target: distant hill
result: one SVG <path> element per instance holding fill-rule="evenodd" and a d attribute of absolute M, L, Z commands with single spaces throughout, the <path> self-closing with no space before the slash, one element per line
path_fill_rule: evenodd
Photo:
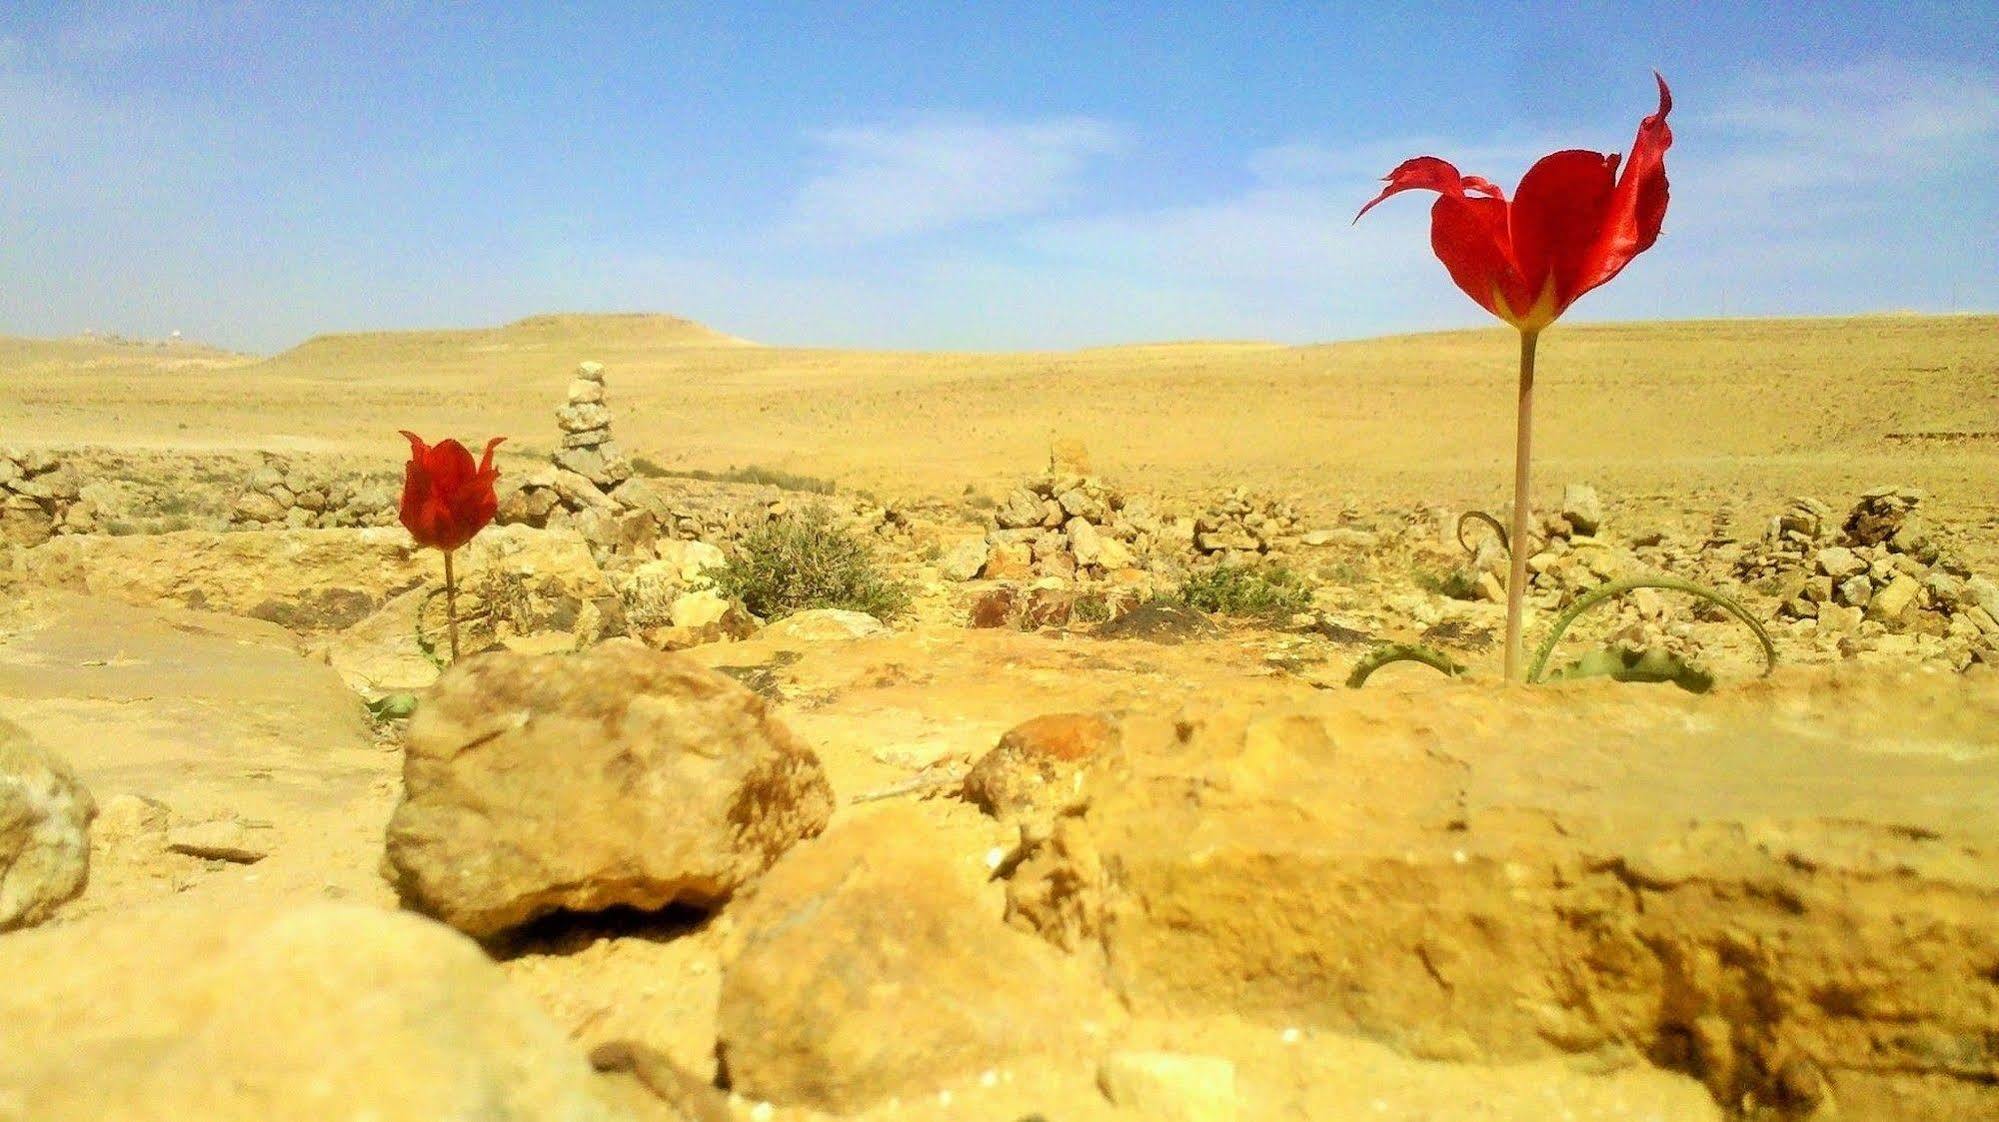
<path fill-rule="evenodd" d="M 561 364 L 574 361 L 576 356 L 599 358 L 685 347 L 740 347 L 754 345 L 684 318 L 654 313 L 606 314 L 565 313 L 538 315 L 493 328 L 386 331 L 319 335 L 273 358 L 266 365 L 278 372 L 334 372 L 362 374 L 384 367 L 406 367 L 413 364 L 443 368 L 492 362 L 508 366 L 521 359 Z"/>
<path fill-rule="evenodd" d="M 0 370 L 17 372 L 39 367 L 68 368 L 85 367 L 158 367 L 162 369 L 242 364 L 256 361 L 254 357 L 195 342 L 180 340 L 140 340 L 111 335 L 88 334 L 61 338 L 37 338 L 0 336 Z"/>

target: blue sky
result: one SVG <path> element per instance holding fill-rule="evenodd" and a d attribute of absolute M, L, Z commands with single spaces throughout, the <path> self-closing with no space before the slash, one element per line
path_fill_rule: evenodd
<path fill-rule="evenodd" d="M 1660 245 L 1570 312 L 1570 319 L 1999 308 L 1999 4 L 1489 4 L 1400 13 L 1393 6 L 1272 4 L 631 5 L 231 4 L 139 7 L 0 3 L 0 333 L 52 335 L 88 330 L 189 337 L 272 352 L 320 331 L 489 324 L 555 310 L 667 310 L 761 342 L 897 347 L 1025 348 L 1200 337 L 1324 340 L 1487 322 L 1430 256 L 1422 197 L 1396 199 L 1349 226 L 1379 176 L 1406 156 L 1430 152 L 1510 186 L 1539 154 L 1569 146 L 1622 152 L 1653 103 L 1652 68 L 1674 84 L 1673 202 Z"/>

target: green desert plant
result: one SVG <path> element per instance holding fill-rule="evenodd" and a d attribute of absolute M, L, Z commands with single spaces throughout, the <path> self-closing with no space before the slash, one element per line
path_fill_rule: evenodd
<path fill-rule="evenodd" d="M 1770 634 L 1741 603 L 1719 592 L 1673 576 L 1655 575 L 1612 581 L 1593 589 L 1576 600 L 1558 618 L 1537 651 L 1524 681 L 1537 685 L 1550 677 L 1546 667 L 1554 650 L 1569 627 L 1584 613 L 1629 592 L 1649 588 L 1683 592 L 1713 605 L 1742 622 L 1755 635 L 1765 657 L 1765 675 L 1774 670 L 1778 659 Z M 1600 676 L 1623 682 L 1671 682 L 1690 692 L 1706 692 L 1714 683 L 1712 673 L 1664 650 L 1610 647 L 1591 652 L 1553 673 L 1555 681 Z M 1396 662 L 1414 660 L 1455 678 L 1466 672 L 1464 667 L 1437 650 L 1419 645 L 1400 644 L 1381 647 L 1369 653 L 1355 667 L 1346 684 L 1359 689 L 1377 669 Z"/>
<path fill-rule="evenodd" d="M 1265 619 L 1281 618 L 1306 610 L 1311 604 L 1311 591 L 1299 574 L 1277 565 L 1221 565 L 1192 574 L 1179 588 L 1174 598 L 1186 606 L 1213 614 Z"/>
<path fill-rule="evenodd" d="M 908 586 L 887 576 L 867 540 L 838 523 L 830 509 L 818 505 L 768 521 L 743 536 L 724 565 L 707 574 L 717 593 L 740 600 L 752 613 L 773 620 L 809 609 L 830 608 L 860 611 L 885 620 L 903 613 L 912 597 Z"/>

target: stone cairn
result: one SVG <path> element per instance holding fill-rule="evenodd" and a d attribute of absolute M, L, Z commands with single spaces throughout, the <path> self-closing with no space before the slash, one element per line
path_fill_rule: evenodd
<path fill-rule="evenodd" d="M 606 402 L 604 366 L 588 360 L 580 364 L 555 417 L 562 438 L 548 465 L 517 479 L 501 476 L 498 523 L 578 531 L 605 560 L 611 554 L 626 556 L 649 553 L 660 540 L 723 541 L 733 538 L 743 517 L 743 496 L 697 480 L 676 480 L 671 492 L 653 479 L 638 474 L 612 437 L 612 414 Z M 757 518 L 769 516 L 760 506 L 754 513 Z"/>
<path fill-rule="evenodd" d="M 549 465 L 529 474 L 509 491 L 502 476 L 502 500 L 496 520 L 503 524 L 525 524 L 539 528 L 575 529 L 596 547 L 635 546 L 658 534 L 659 524 L 670 518 L 663 496 L 643 480 L 634 480 L 631 466 L 611 436 L 611 413 L 605 401 L 604 368 L 597 362 L 581 362 L 555 417 L 562 437 Z"/>
<path fill-rule="evenodd" d="M 580 476 L 602 494 L 608 494 L 632 476 L 632 469 L 611 435 L 611 414 L 605 402 L 604 367 L 595 361 L 580 364 L 566 394 L 566 403 L 557 410 L 557 423 L 562 433 L 561 446 L 553 455 L 553 462 L 558 471 Z M 572 479 L 568 490 L 577 490 L 581 485 Z M 572 509 L 577 512 L 587 508 L 587 504 Z"/>
<path fill-rule="evenodd" d="M 50 451 L 0 450 L 0 545 L 37 546 L 59 533 L 88 533 L 95 529 L 94 506 L 81 498 L 79 474 Z"/>

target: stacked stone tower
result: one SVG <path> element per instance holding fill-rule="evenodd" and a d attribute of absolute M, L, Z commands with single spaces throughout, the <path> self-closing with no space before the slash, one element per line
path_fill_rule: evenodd
<path fill-rule="evenodd" d="M 581 475 L 602 491 L 611 491 L 631 476 L 631 469 L 611 435 L 611 413 L 605 402 L 604 367 L 591 360 L 580 364 L 567 392 L 566 403 L 557 410 L 558 425 L 562 433 L 561 446 L 552 456 L 557 469 Z"/>

